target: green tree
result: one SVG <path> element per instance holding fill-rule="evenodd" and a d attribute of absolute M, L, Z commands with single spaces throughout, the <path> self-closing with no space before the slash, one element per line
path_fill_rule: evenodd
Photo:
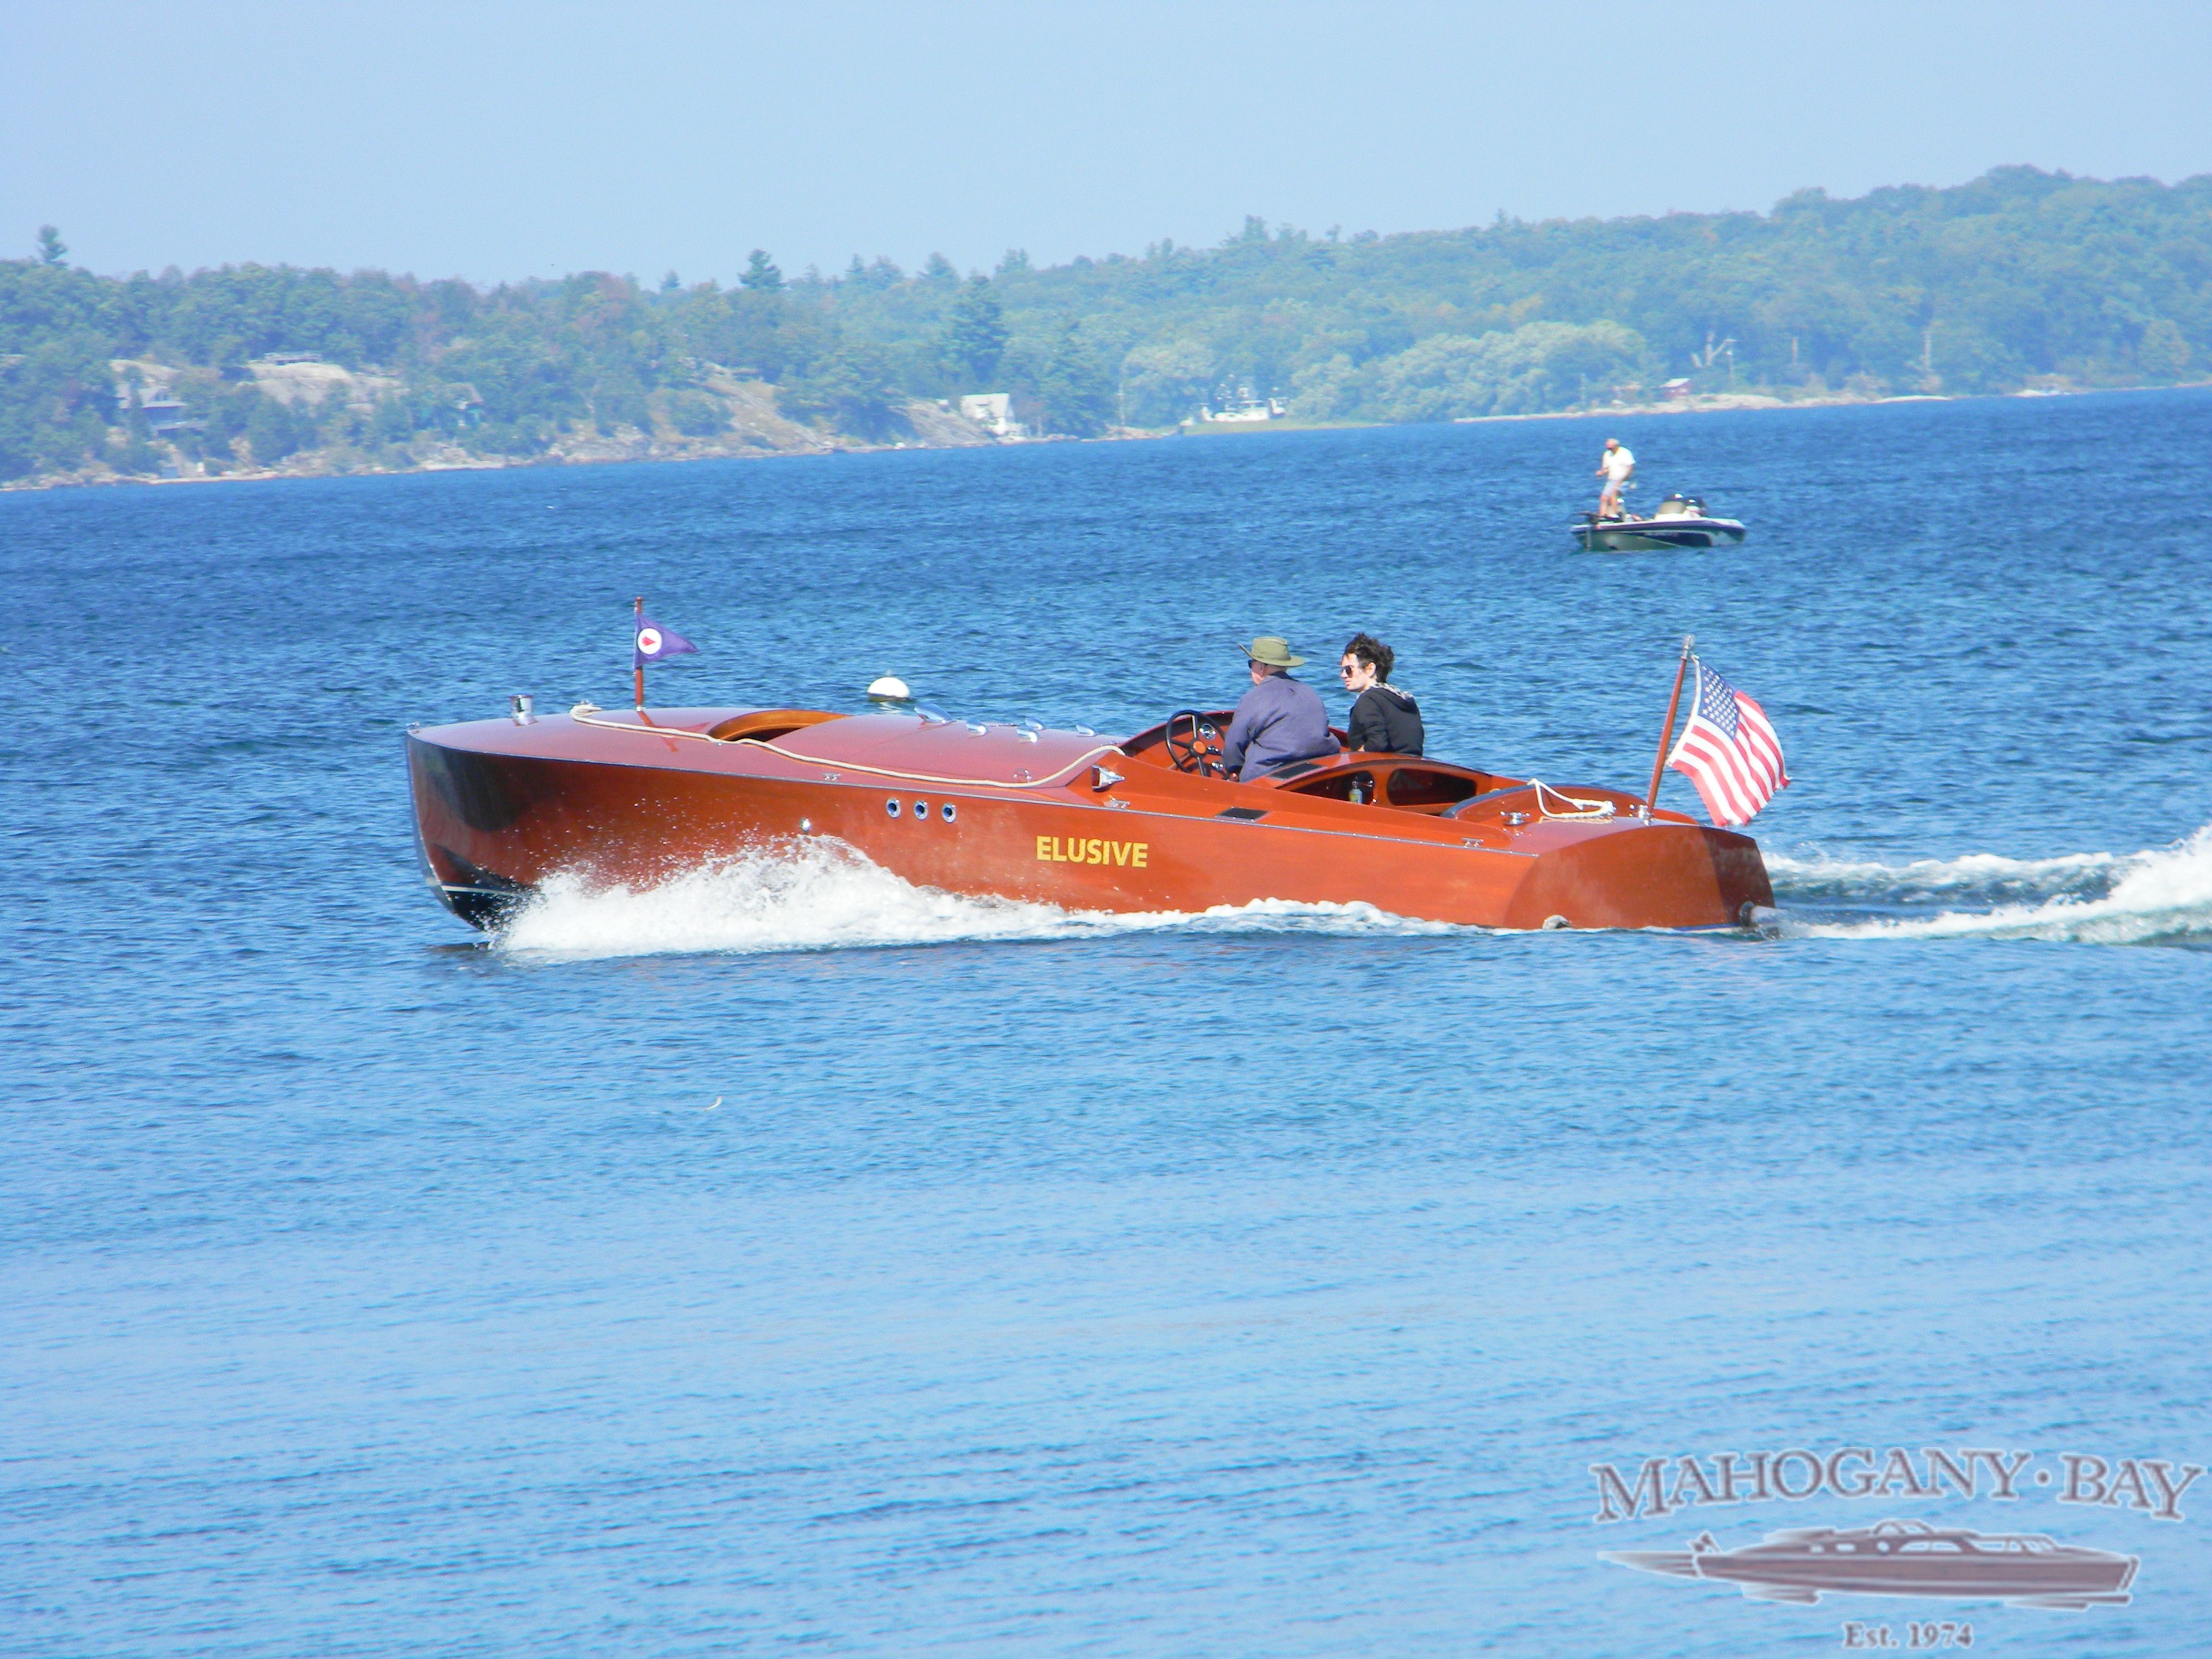
<path fill-rule="evenodd" d="M 1036 387 L 1043 425 L 1050 433 L 1083 437 L 1103 434 L 1114 419 L 1116 388 L 1115 376 L 1071 324 L 1064 328 L 1047 358 Z"/>
<path fill-rule="evenodd" d="M 1009 338 L 1001 304 L 988 279 L 978 276 L 963 286 L 953 304 L 943 338 L 943 356 L 956 375 L 964 377 L 969 390 L 986 389 L 997 373 Z"/>
<path fill-rule="evenodd" d="M 273 465 L 276 462 L 297 452 L 302 446 L 301 424 L 283 403 L 262 392 L 252 396 L 243 431 L 255 461 L 264 466 Z"/>
<path fill-rule="evenodd" d="M 867 342 L 841 343 L 807 373 L 786 381 L 779 391 L 778 404 L 788 412 L 804 418 L 822 418 L 845 433 L 872 440 L 887 439 L 904 424 L 896 407 L 899 399 L 889 361 L 881 349 Z"/>
<path fill-rule="evenodd" d="M 712 436 L 729 429 L 729 408 L 720 399 L 700 391 L 680 390 L 667 394 L 664 410 L 671 424 L 683 435 L 696 437 Z"/>
<path fill-rule="evenodd" d="M 684 307 L 675 319 L 689 351 L 696 357 L 776 382 L 814 356 L 818 332 L 807 313 L 778 292 L 742 289 L 728 294 L 698 297 Z"/>
<path fill-rule="evenodd" d="M 371 417 L 369 430 L 372 440 L 382 445 L 401 445 L 409 442 L 414 435 L 414 420 L 404 398 L 386 396 L 378 400 Z"/>
<path fill-rule="evenodd" d="M 15 477 L 72 470 L 104 453 L 118 412 L 110 360 L 115 328 L 114 284 L 59 263 L 0 260 L 0 477 Z"/>
<path fill-rule="evenodd" d="M 750 252 L 746 271 L 738 278 L 744 289 L 762 293 L 781 293 L 785 286 L 782 274 L 764 250 L 757 247 Z"/>
<path fill-rule="evenodd" d="M 1200 340 L 1186 337 L 1136 347 L 1126 355 L 1121 370 L 1130 417 L 1141 425 L 1164 426 L 1175 424 L 1194 414 L 1220 375 L 1211 348 Z"/>
<path fill-rule="evenodd" d="M 2145 372 L 2154 379 L 2167 380 L 2178 379 L 2185 372 L 2191 358 L 2190 346 L 2179 326 L 2167 318 L 2156 318 L 2145 326 L 2136 349 L 2136 360 Z"/>
<path fill-rule="evenodd" d="M 879 293 L 896 288 L 903 279 L 903 273 L 899 266 L 887 257 L 879 255 L 873 262 L 864 264 L 860 255 L 854 254 L 841 280 L 841 285 L 872 293 Z"/>
<path fill-rule="evenodd" d="M 1606 386 L 1638 376 L 1646 357 L 1644 341 L 1632 331 L 1607 321 L 1584 326 L 1537 321 L 1508 332 L 1492 331 L 1476 337 L 1438 334 L 1379 364 L 1375 400 L 1383 418 L 1398 421 L 1439 420 L 1461 416 L 1534 412 L 1568 406 L 1589 383 Z"/>
<path fill-rule="evenodd" d="M 1340 351 L 1322 362 L 1304 367 L 1293 376 L 1291 412 L 1304 418 L 1322 421 L 1342 419 L 1358 414 L 1365 402 L 1371 376 L 1355 365 L 1349 356 Z"/>
<path fill-rule="evenodd" d="M 40 228 L 37 239 L 37 257 L 40 264 L 48 266 L 58 266 L 64 264 L 68 250 L 55 226 L 49 224 Z"/>

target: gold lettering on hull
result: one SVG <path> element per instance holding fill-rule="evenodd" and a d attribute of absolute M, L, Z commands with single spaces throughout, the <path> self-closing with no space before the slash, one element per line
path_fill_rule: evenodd
<path fill-rule="evenodd" d="M 1036 838 L 1036 857 L 1038 860 L 1139 868 L 1148 868 L 1149 843 L 1095 838 L 1066 838 L 1039 835 Z"/>

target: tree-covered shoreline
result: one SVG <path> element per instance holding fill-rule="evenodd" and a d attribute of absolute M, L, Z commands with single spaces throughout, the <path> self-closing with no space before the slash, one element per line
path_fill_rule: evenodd
<path fill-rule="evenodd" d="M 2173 383 L 2212 365 L 2212 178 L 2105 182 L 2008 167 L 1952 190 L 1895 187 L 1850 201 L 1802 191 L 1767 212 L 1522 223 L 1387 237 L 1316 235 L 1256 221 L 1212 249 L 1171 246 L 1037 270 L 1019 252 L 966 278 L 938 256 L 910 275 L 884 258 L 789 279 L 757 250 L 728 286 L 594 274 L 481 289 L 459 281 L 257 265 L 111 278 L 73 267 L 56 232 L 27 260 L 0 261 L 0 482 L 266 468 L 310 453 L 343 471 L 422 465 L 434 453 L 483 459 L 576 457 L 595 441 L 697 453 L 840 441 L 943 441 L 930 411 L 966 392 L 1006 391 L 1030 430 L 1075 436 L 1176 424 L 1206 402 L 1254 392 L 1311 421 L 1400 421 L 1553 411 L 1655 398 L 1660 386 L 1795 398 Z M 313 385 L 271 374 L 271 360 L 308 357 L 331 367 Z"/>

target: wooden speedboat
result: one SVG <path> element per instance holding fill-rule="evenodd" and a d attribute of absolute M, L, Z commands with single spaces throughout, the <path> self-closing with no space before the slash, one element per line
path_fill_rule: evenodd
<path fill-rule="evenodd" d="M 1217 775 L 1223 711 L 1190 711 L 1118 743 L 1086 731 L 952 720 L 936 714 L 687 708 L 605 713 L 582 703 L 566 715 L 532 715 L 412 730 L 406 743 L 422 854 L 432 886 L 463 920 L 489 927 L 551 874 L 574 872 L 589 883 L 639 887 L 720 856 L 819 837 L 836 838 L 905 880 L 940 890 L 1118 912 L 1194 911 L 1262 900 L 1365 903 L 1407 917 L 1509 928 L 1733 927 L 1772 896 L 1757 843 L 1608 788 L 1518 779 L 1421 757 L 1352 753 L 1292 764 L 1257 782 Z"/>
<path fill-rule="evenodd" d="M 1775 1532 L 1761 1543 L 1724 1552 L 1705 1534 L 1686 1552 L 1609 1553 L 1607 1559 L 1645 1571 L 1736 1583 L 1747 1595 L 1764 1600 L 1814 1604 L 1824 1593 L 2002 1600 L 2022 1605 L 2073 1609 L 2127 1602 L 2138 1559 L 2082 1547 L 2061 1545 L 2044 1534 L 1983 1534 L 1963 1528 L 1936 1528 L 1921 1522 L 1890 1520 L 1863 1529 L 1805 1528 Z"/>
<path fill-rule="evenodd" d="M 1649 517 L 1603 517 L 1588 512 L 1577 515 L 1570 534 L 1584 550 L 1629 551 L 1713 548 L 1740 545 L 1748 534 L 1741 521 L 1709 515 L 1701 499 L 1677 494 L 1669 495 Z"/>

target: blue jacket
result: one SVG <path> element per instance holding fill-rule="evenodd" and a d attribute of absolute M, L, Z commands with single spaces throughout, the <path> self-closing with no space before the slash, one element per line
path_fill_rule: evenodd
<path fill-rule="evenodd" d="M 1290 761 L 1334 755 L 1339 747 L 1329 730 L 1326 709 L 1313 688 L 1279 672 L 1254 686 L 1238 703 L 1224 740 L 1222 763 L 1242 781 L 1249 781 Z"/>

